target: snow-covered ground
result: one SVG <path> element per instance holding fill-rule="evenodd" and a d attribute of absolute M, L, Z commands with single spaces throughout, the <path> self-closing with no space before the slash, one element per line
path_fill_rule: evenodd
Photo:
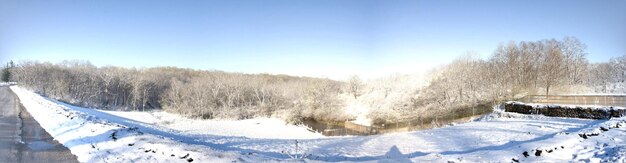
<path fill-rule="evenodd" d="M 120 117 L 137 121 L 142 123 L 160 127 L 174 131 L 178 133 L 195 134 L 209 134 L 223 136 L 239 136 L 251 138 L 282 139 L 311 139 L 325 137 L 321 134 L 312 132 L 305 126 L 300 126 L 288 125 L 283 120 L 275 118 L 259 118 L 243 120 L 198 120 L 185 118 L 175 114 L 168 113 L 163 111 L 140 112 L 111 111 L 77 108 L 84 112 L 101 117 L 105 117 L 109 119 L 115 119 Z"/>
<path fill-rule="evenodd" d="M 200 144 L 189 144 L 181 143 L 177 137 L 164 137 L 168 135 L 164 132 L 158 135 L 159 130 L 140 129 L 120 122 L 132 122 L 132 120 L 122 118 L 110 119 L 102 118 L 80 110 L 85 108 L 73 107 L 68 107 L 57 102 L 40 96 L 31 92 L 15 86 L 10 87 L 18 96 L 23 105 L 47 132 L 63 145 L 69 148 L 72 154 L 76 155 L 79 162 L 175 162 L 201 160 L 213 162 L 229 162 L 239 159 L 244 159 L 239 153 L 232 151 L 217 151 Z"/>
<path fill-rule="evenodd" d="M 0 82 L 0 86 L 5 86 L 14 85 L 17 83 L 13 82 Z"/>
<path fill-rule="evenodd" d="M 626 118 L 616 118 L 609 120 L 593 120 L 549 117 L 500 112 L 496 112 L 472 122 L 435 129 L 402 133 L 366 136 L 325 137 L 317 133 L 310 132 L 303 126 L 286 125 L 277 119 L 255 119 L 240 121 L 193 120 L 162 112 L 124 112 L 104 111 L 73 106 L 45 98 L 15 86 L 11 87 L 31 114 L 53 137 L 66 146 L 83 162 L 183 162 L 188 160 L 203 162 L 246 162 L 275 161 L 292 159 L 295 154 L 308 156 L 305 160 L 315 161 L 424 162 L 502 162 L 523 161 L 560 162 L 564 161 L 621 162 L 626 161 Z M 296 139 L 298 147 L 296 151 Z"/>

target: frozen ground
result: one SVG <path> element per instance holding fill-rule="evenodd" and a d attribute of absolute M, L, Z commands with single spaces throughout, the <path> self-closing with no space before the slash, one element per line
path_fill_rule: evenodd
<path fill-rule="evenodd" d="M 473 122 L 429 130 L 369 136 L 325 137 L 317 133 L 309 132 L 305 127 L 286 125 L 277 119 L 256 119 L 240 121 L 208 121 L 187 119 L 163 112 L 119 112 L 103 111 L 72 106 L 44 98 L 15 86 L 11 86 L 24 105 L 37 121 L 56 139 L 71 150 L 82 162 L 160 162 L 183 161 L 218 162 L 248 162 L 288 160 L 305 156 L 307 161 L 326 161 L 417 162 L 429 161 L 440 162 L 489 162 L 540 161 L 544 162 L 581 161 L 598 162 L 602 161 L 615 162 L 624 162 L 626 158 L 626 118 L 619 118 L 608 120 L 590 120 L 570 118 L 560 118 L 497 112 Z"/>
<path fill-rule="evenodd" d="M 275 118 L 259 118 L 244 120 L 198 120 L 185 118 L 178 115 L 161 111 L 141 112 L 107 111 L 90 109 L 77 108 L 84 112 L 102 117 L 106 117 L 110 119 L 115 119 L 119 117 L 134 120 L 143 124 L 147 124 L 167 129 L 173 130 L 177 133 L 194 134 L 209 134 L 223 136 L 239 136 L 251 138 L 291 139 L 306 139 L 323 138 L 323 134 L 311 132 L 306 126 L 300 126 L 288 125 L 282 120 Z M 271 130 L 273 129 L 280 129 L 278 130 Z"/>

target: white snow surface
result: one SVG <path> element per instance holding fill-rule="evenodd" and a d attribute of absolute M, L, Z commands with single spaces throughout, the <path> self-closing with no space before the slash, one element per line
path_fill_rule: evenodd
<path fill-rule="evenodd" d="M 356 117 L 355 120 L 352 120 L 353 123 L 365 126 L 371 126 L 371 118 L 370 120 L 367 116 L 368 113 L 369 115 L 369 108 L 361 104 L 354 100 L 348 100 L 351 101 L 347 103 L 350 103 L 347 105 L 345 110 L 347 114 Z"/>
<path fill-rule="evenodd" d="M 305 127 L 287 125 L 274 119 L 256 119 L 240 121 L 205 121 L 188 119 L 163 112 L 122 112 L 104 111 L 73 106 L 45 98 L 13 85 L 12 90 L 18 95 L 22 103 L 38 122 L 57 140 L 72 151 L 81 162 L 186 162 L 181 157 L 190 154 L 185 158 L 193 158 L 194 162 L 259 162 L 291 160 L 305 155 L 304 161 L 321 162 L 447 162 L 511 162 L 515 160 L 522 162 L 562 162 L 573 161 L 596 162 L 626 162 L 626 118 L 615 118 L 608 120 L 593 120 L 570 118 L 547 117 L 539 115 L 526 115 L 496 111 L 475 121 L 441 128 L 419 131 L 369 136 L 324 137 L 316 133 L 306 133 Z M 116 131 L 116 141 L 110 136 Z M 298 149 L 294 148 L 297 140 Z"/>
<path fill-rule="evenodd" d="M 16 86 L 10 86 L 19 98 L 21 103 L 25 108 L 42 127 L 61 144 L 70 149 L 71 153 L 77 156 L 78 161 L 83 162 L 186 162 L 190 161 L 215 162 L 221 162 L 244 161 L 249 158 L 233 151 L 221 151 L 206 147 L 206 145 L 185 143 L 180 142 L 183 137 L 175 137 L 171 134 L 158 130 L 153 130 L 143 127 L 129 127 L 133 120 L 126 119 L 119 117 L 115 119 L 108 119 L 93 115 L 88 112 L 83 112 L 86 108 L 74 107 L 42 97 L 32 92 L 28 91 Z"/>
<path fill-rule="evenodd" d="M 0 86 L 7 86 L 14 85 L 17 83 L 13 82 L 0 82 Z"/>
<path fill-rule="evenodd" d="M 172 130 L 178 133 L 197 134 L 209 134 L 223 136 L 239 136 L 251 138 L 282 139 L 311 139 L 325 137 L 320 133 L 311 132 L 306 126 L 300 126 L 290 125 L 281 119 L 273 118 L 258 118 L 243 120 L 203 120 L 191 119 L 162 111 L 140 112 L 110 111 L 89 109 L 83 111 L 102 117 L 106 117 L 114 119 L 118 117 L 134 120 L 139 122 Z"/>

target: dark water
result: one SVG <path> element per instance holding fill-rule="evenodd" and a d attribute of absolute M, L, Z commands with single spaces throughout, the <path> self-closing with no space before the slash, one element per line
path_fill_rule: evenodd
<path fill-rule="evenodd" d="M 345 127 L 345 122 L 341 121 L 342 122 L 320 122 L 313 120 L 306 120 L 302 123 L 307 126 L 311 128 L 313 132 L 317 132 L 321 133 L 326 136 L 335 136 L 354 135 L 371 135 L 371 133 L 364 132 Z"/>
<path fill-rule="evenodd" d="M 315 132 L 319 132 L 326 136 L 364 135 L 372 135 L 397 132 L 403 132 L 428 129 L 444 126 L 453 123 L 461 123 L 469 121 L 471 118 L 480 116 L 492 112 L 492 108 L 491 105 L 480 105 L 475 107 L 459 109 L 455 109 L 444 114 L 431 117 L 418 118 L 392 123 L 380 124 L 369 126 L 360 125 L 349 122 L 320 122 L 313 120 L 305 120 L 303 123 Z"/>

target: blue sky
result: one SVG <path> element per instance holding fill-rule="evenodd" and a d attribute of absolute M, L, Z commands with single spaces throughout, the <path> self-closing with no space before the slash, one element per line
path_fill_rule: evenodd
<path fill-rule="evenodd" d="M 418 72 L 450 61 L 468 51 L 474 52 L 484 57 L 489 56 L 498 44 L 514 41 L 526 41 L 573 36 L 587 44 L 590 62 L 605 61 L 612 57 L 626 55 L 626 0 L 588 1 L 537 1 L 404 1 L 332 0 L 312 1 L 307 0 L 263 1 L 259 0 L 243 1 L 172 1 L 152 0 L 56 1 L 0 0 L 0 62 L 4 63 L 11 59 L 17 61 L 26 59 L 55 62 L 66 60 L 88 60 L 98 66 L 111 65 L 129 67 L 173 66 L 198 69 L 254 73 L 266 73 L 329 77 L 336 79 L 342 79 L 351 74 L 358 74 L 367 78 L 384 76 L 395 72 L 406 73 Z"/>

